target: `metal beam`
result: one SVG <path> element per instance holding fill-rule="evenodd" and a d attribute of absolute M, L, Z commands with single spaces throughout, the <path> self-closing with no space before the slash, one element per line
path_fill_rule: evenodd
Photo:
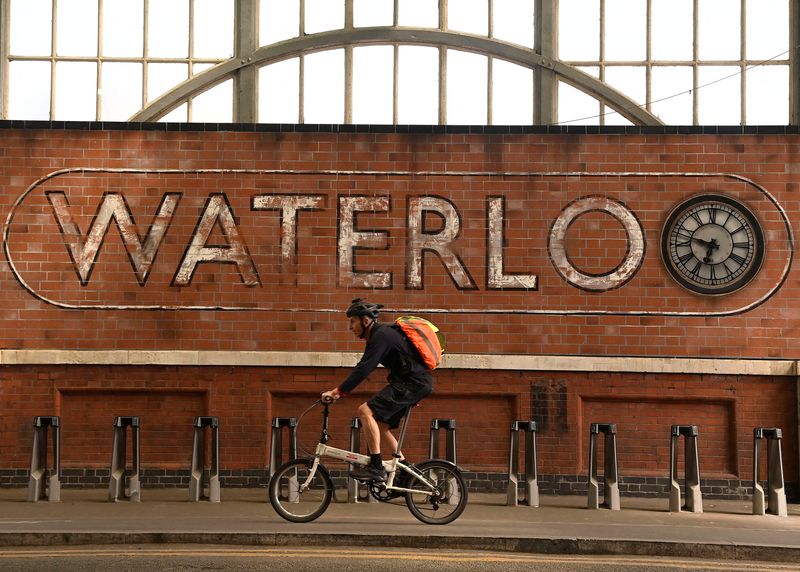
<path fill-rule="evenodd" d="M 257 123 L 258 81 L 257 66 L 250 64 L 252 54 L 257 50 L 259 42 L 259 0 L 236 0 L 234 14 L 234 38 L 235 48 L 234 59 L 241 64 L 233 74 L 234 99 L 233 104 L 233 121 L 240 123 Z"/>
<path fill-rule="evenodd" d="M 549 61 L 555 61 L 558 56 L 558 0 L 536 0 L 535 9 L 534 51 L 538 53 Z M 555 124 L 558 120 L 557 89 L 557 77 L 553 70 L 545 66 L 539 65 L 534 70 L 534 123 L 542 125 Z"/>
<path fill-rule="evenodd" d="M 593 77 L 567 64 L 514 44 L 488 38 L 438 30 L 408 28 L 373 27 L 350 30 L 337 30 L 299 37 L 259 48 L 249 55 L 231 59 L 189 79 L 151 103 L 132 117 L 130 121 L 154 121 L 178 106 L 187 99 L 220 83 L 243 67 L 257 67 L 312 52 L 328 50 L 353 45 L 405 44 L 447 47 L 495 57 L 532 69 L 541 68 L 595 97 L 604 99 L 609 106 L 633 123 L 639 125 L 663 125 L 661 121 L 624 94 Z"/>
<path fill-rule="evenodd" d="M 790 68 L 789 104 L 790 106 L 789 119 L 790 125 L 796 125 L 800 124 L 800 5 L 795 1 L 790 1 L 789 44 L 789 48 L 790 52 L 789 56 Z"/>
<path fill-rule="evenodd" d="M 0 119 L 7 119 L 8 115 L 8 66 L 9 44 L 9 4 L 10 0 L 0 0 Z"/>

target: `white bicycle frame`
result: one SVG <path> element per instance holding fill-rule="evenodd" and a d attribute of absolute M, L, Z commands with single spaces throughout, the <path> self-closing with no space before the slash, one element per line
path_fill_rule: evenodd
<path fill-rule="evenodd" d="M 326 444 L 328 437 L 328 404 L 323 404 L 325 408 L 323 415 L 323 431 L 316 448 L 312 465 L 308 475 L 303 483 L 290 482 L 290 502 L 299 502 L 299 494 L 308 489 L 315 476 L 321 458 L 325 457 L 344 461 L 355 465 L 366 466 L 370 463 L 370 456 L 330 446 Z M 416 480 L 424 484 L 432 495 L 436 489 L 436 484 L 414 469 L 400 462 L 399 452 L 401 449 L 410 415 L 410 408 L 403 419 L 403 423 L 396 450 L 391 461 L 383 461 L 383 465 L 387 472 L 386 490 L 394 492 L 416 493 L 425 492 L 418 489 L 412 489 L 394 486 L 394 482 L 399 470 L 406 472 Z"/>
<path fill-rule="evenodd" d="M 307 489 L 314 477 L 321 458 L 326 457 L 348 462 L 355 465 L 366 466 L 370 464 L 370 456 L 329 446 L 323 443 L 318 443 L 315 453 L 313 463 L 305 482 L 298 486 L 301 493 Z M 383 465 L 387 473 L 386 489 L 395 492 L 402 492 L 419 493 L 424 491 L 394 486 L 394 481 L 398 473 L 398 469 L 407 473 L 422 483 L 433 492 L 436 486 L 423 475 L 413 470 L 407 466 L 399 462 L 399 458 L 396 457 L 389 461 L 383 461 Z"/>

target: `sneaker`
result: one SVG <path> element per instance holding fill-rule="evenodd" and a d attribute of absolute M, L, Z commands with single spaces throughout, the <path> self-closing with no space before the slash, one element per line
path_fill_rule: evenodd
<path fill-rule="evenodd" d="M 385 482 L 387 478 L 387 474 L 385 470 L 382 466 L 380 468 L 370 465 L 358 468 L 351 471 L 350 476 L 356 480 L 370 482 Z"/>

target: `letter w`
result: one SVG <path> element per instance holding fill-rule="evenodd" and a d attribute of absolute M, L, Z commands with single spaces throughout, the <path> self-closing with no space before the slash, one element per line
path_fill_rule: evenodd
<path fill-rule="evenodd" d="M 63 191 L 50 191 L 45 194 L 52 207 L 66 246 L 82 286 L 87 285 L 103 242 L 108 231 L 112 219 L 115 221 L 138 282 L 142 286 L 146 283 L 152 264 L 168 228 L 181 197 L 181 193 L 166 193 L 150 226 L 143 245 L 129 207 L 123 196 L 117 193 L 105 193 L 85 238 L 73 217 L 69 203 Z"/>

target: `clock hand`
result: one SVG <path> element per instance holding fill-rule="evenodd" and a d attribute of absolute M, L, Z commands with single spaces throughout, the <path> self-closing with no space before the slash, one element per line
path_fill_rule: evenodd
<path fill-rule="evenodd" d="M 703 260 L 704 263 L 708 264 L 711 260 L 711 255 L 714 250 L 719 248 L 720 245 L 717 242 L 715 238 L 712 238 L 710 242 L 705 242 L 705 244 L 708 248 L 707 253 Z"/>
<path fill-rule="evenodd" d="M 707 241 L 696 237 L 692 237 L 691 240 L 698 243 L 711 249 L 716 248 L 720 246 L 716 243 L 716 239 L 712 239 L 711 241 Z"/>

